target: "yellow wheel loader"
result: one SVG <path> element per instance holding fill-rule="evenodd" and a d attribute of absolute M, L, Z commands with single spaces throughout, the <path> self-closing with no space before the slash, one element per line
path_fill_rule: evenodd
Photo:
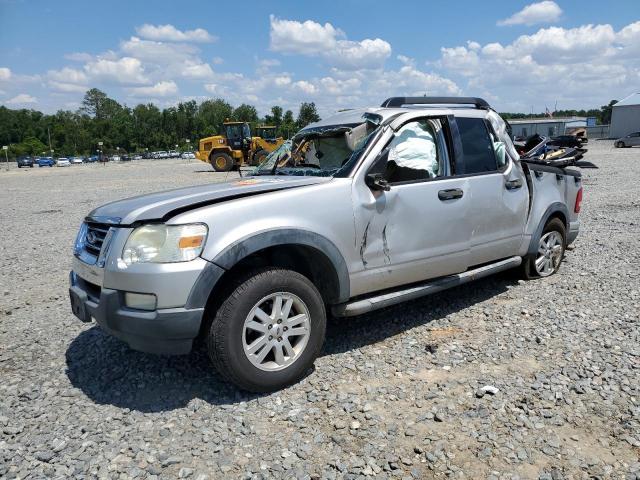
<path fill-rule="evenodd" d="M 269 153 L 279 147 L 284 141 L 281 137 L 275 138 L 275 127 L 269 126 L 261 126 L 257 128 L 260 136 L 252 137 L 250 128 L 248 123 L 244 122 L 224 121 L 223 126 L 223 134 L 204 138 L 200 140 L 195 157 L 204 162 L 211 164 L 215 171 L 224 172 L 246 165 L 259 165 Z"/>

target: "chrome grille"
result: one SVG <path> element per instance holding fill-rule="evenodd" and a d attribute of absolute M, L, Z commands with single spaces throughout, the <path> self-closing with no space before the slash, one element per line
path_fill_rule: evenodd
<path fill-rule="evenodd" d="M 87 252 L 93 256 L 98 257 L 102 248 L 106 236 L 109 230 L 109 226 L 101 224 L 89 223 L 87 225 L 87 230 L 84 241 L 84 247 Z"/>

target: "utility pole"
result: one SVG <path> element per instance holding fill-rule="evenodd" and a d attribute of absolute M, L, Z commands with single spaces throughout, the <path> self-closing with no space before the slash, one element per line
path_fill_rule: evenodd
<path fill-rule="evenodd" d="M 52 151 L 51 138 L 50 133 L 50 129 L 51 128 L 47 127 L 48 135 L 49 146 L 49 150 Z"/>

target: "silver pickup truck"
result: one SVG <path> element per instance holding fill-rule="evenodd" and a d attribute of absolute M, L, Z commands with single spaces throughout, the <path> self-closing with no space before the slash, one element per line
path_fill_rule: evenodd
<path fill-rule="evenodd" d="M 299 380 L 311 366 L 323 345 L 327 314 L 353 316 L 422 296 L 518 266 L 526 278 L 546 277 L 558 271 L 566 248 L 578 235 L 582 190 L 580 172 L 521 160 L 513 146 L 504 120 L 479 98 L 393 97 L 378 108 L 345 111 L 301 130 L 293 139 L 272 153 L 250 176 L 228 182 L 184 188 L 117 201 L 95 209 L 84 219 L 75 243 L 70 292 L 72 311 L 82 322 L 96 321 L 105 331 L 125 341 L 132 349 L 161 354 L 187 354 L 196 338 L 204 338 L 213 363 L 223 377 L 249 391 L 272 391 Z"/>

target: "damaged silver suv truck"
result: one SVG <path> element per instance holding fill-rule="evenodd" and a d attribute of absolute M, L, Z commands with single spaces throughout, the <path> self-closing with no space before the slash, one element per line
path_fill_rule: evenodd
<path fill-rule="evenodd" d="M 389 98 L 380 108 L 346 111 L 302 129 L 292 140 L 270 154 L 251 176 L 228 182 L 184 188 L 117 201 L 95 209 L 84 219 L 75 244 L 70 292 L 72 311 L 82 322 L 96 321 L 105 331 L 125 341 L 132 349 L 161 354 L 187 354 L 197 337 L 204 338 L 213 364 L 224 378 L 249 391 L 273 391 L 303 378 L 323 346 L 327 314 L 350 317 L 419 297 L 519 266 L 527 278 L 550 276 L 559 269 L 567 245 L 577 237 L 582 193 L 580 172 L 521 160 L 513 147 L 505 122 L 482 99 L 441 97 Z"/>

